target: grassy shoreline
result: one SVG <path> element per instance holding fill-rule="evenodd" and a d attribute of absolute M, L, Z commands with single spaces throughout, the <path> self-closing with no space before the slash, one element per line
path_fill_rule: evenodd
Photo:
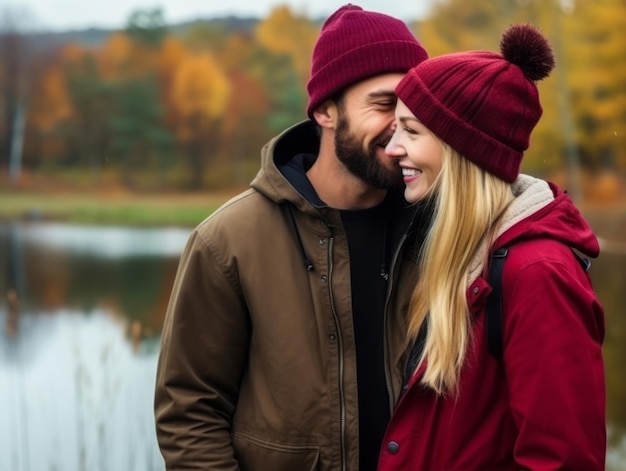
<path fill-rule="evenodd" d="M 233 190 L 215 193 L 171 194 L 160 194 L 156 195 L 119 193 L 103 193 L 17 192 L 0 191 L 0 220 L 6 221 L 19 220 L 49 220 L 80 224 L 98 225 L 155 226 L 174 226 L 193 227 L 203 220 L 237 192 Z"/>
<path fill-rule="evenodd" d="M 66 223 L 90 225 L 115 225 L 137 227 L 157 227 L 168 226 L 193 227 L 206 218 L 222 204 L 242 190 L 242 187 L 217 192 L 157 194 L 137 194 L 120 191 L 95 191 L 91 192 L 79 191 L 46 191 L 0 190 L 0 221 L 31 220 L 61 221 Z M 626 201 L 606 204 L 584 204 L 578 205 L 599 237 L 611 240 L 626 242 Z"/>

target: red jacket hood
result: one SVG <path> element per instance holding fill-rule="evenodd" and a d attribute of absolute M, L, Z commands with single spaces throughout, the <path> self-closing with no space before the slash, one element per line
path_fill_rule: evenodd
<path fill-rule="evenodd" d="M 552 183 L 548 183 L 554 195 L 554 200 L 533 214 L 514 225 L 498 238 L 494 246 L 495 249 L 509 245 L 514 242 L 542 237 L 548 237 L 559 241 L 581 252 L 587 256 L 594 258 L 598 256 L 600 251 L 598 240 L 590 226 L 572 201 L 569 195 Z"/>

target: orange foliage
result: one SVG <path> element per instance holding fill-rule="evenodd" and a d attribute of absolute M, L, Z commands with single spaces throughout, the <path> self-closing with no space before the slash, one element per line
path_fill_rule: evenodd
<path fill-rule="evenodd" d="M 47 69 L 39 80 L 33 93 L 35 97 L 29 111 L 29 124 L 34 126 L 41 132 L 46 133 L 50 131 L 59 123 L 71 116 L 71 107 L 65 81 L 64 75 L 61 69 L 57 67 Z"/>
<path fill-rule="evenodd" d="M 185 59 L 188 53 L 184 48 L 181 42 L 175 37 L 170 36 L 165 38 L 161 46 L 156 67 L 160 85 L 162 92 L 161 99 L 165 109 L 165 121 L 174 127 L 177 118 L 176 106 L 173 101 L 173 95 L 172 91 L 176 72 Z"/>
<path fill-rule="evenodd" d="M 227 136 L 232 136 L 238 133 L 238 130 L 243 130 L 244 133 L 254 133 L 262 127 L 262 121 L 258 118 L 269 113 L 269 101 L 259 84 L 247 76 L 241 73 L 236 73 L 231 76 L 232 87 L 238 91 L 233 93 L 225 117 L 223 131 Z"/>
<path fill-rule="evenodd" d="M 119 32 L 110 36 L 98 53 L 99 65 L 104 78 L 109 79 L 118 79 L 139 76 L 144 76 L 153 73 L 158 69 L 162 59 L 162 53 L 164 47 L 169 47 L 170 41 L 158 48 L 154 48 L 134 40 L 125 33 Z"/>
<path fill-rule="evenodd" d="M 231 75 L 231 82 L 236 92 L 231 94 L 231 99 L 224 120 L 222 131 L 223 138 L 221 147 L 217 153 L 226 158 L 233 165 L 246 159 L 258 159 L 259 150 L 269 138 L 265 119 L 261 118 L 270 114 L 270 103 L 260 84 L 250 77 L 241 72 L 236 72 Z"/>
<path fill-rule="evenodd" d="M 133 63 L 134 49 L 132 42 L 128 36 L 122 33 L 115 33 L 106 41 L 99 54 L 101 70 L 105 78 L 116 78 L 122 73 L 126 72 Z"/>
<path fill-rule="evenodd" d="M 254 45 L 250 38 L 241 34 L 234 34 L 226 40 L 220 56 L 220 61 L 226 71 L 230 71 L 234 70 L 243 69 L 243 65 L 245 65 L 253 51 Z"/>
<path fill-rule="evenodd" d="M 184 123 L 179 129 L 179 137 L 185 140 L 192 138 L 195 130 L 213 121 L 223 115 L 227 106 L 231 89 L 229 80 L 213 57 L 208 54 L 201 54 L 187 56 L 175 72 L 172 93 L 173 103 L 178 114 L 188 123 L 191 119 L 195 124 L 192 129 Z"/>
<path fill-rule="evenodd" d="M 73 63 L 77 62 L 81 60 L 90 53 L 75 43 L 71 43 L 62 48 L 60 55 L 61 63 Z"/>
<path fill-rule="evenodd" d="M 182 63 L 187 53 L 182 44 L 177 38 L 169 36 L 164 40 L 160 50 L 160 54 L 157 62 L 159 70 L 165 72 L 172 71 Z"/>

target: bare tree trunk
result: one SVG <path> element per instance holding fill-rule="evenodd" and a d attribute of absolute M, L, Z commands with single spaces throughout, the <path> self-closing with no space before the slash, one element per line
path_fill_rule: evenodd
<path fill-rule="evenodd" d="M 22 162 L 22 154 L 25 130 L 27 108 L 24 103 L 19 103 L 16 108 L 13 126 L 12 127 L 12 135 L 10 141 L 9 166 L 9 174 L 12 182 L 18 182 L 21 176 Z"/>
<path fill-rule="evenodd" d="M 0 166 L 8 170 L 12 181 L 20 178 L 22 162 L 22 153 L 25 129 L 26 107 L 25 95 L 28 85 L 26 81 L 28 74 L 27 68 L 30 61 L 29 39 L 27 35 L 27 25 L 29 21 L 29 15 L 25 12 L 5 6 L 0 12 L 0 68 L 3 72 L 0 77 L 0 103 L 5 108 L 1 111 L 3 119 L 0 119 Z"/>
<path fill-rule="evenodd" d="M 0 80 L 0 92 L 3 98 L 3 124 L 3 129 L 0 129 L 0 165 L 6 169 L 9 165 L 9 157 L 11 152 L 17 106 L 17 91 L 19 79 L 19 39 L 17 33 L 0 25 L 0 67 L 4 72 Z"/>

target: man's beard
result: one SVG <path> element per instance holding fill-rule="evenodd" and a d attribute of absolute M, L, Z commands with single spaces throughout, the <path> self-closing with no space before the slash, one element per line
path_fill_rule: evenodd
<path fill-rule="evenodd" d="M 400 166 L 388 167 L 378 160 L 377 149 L 380 146 L 384 147 L 388 142 L 391 136 L 380 135 L 373 139 L 365 150 L 361 140 L 351 132 L 349 121 L 344 112 L 340 108 L 335 135 L 335 151 L 338 158 L 350 172 L 372 186 L 381 189 L 389 189 L 396 186 L 403 186 L 403 181 Z"/>

